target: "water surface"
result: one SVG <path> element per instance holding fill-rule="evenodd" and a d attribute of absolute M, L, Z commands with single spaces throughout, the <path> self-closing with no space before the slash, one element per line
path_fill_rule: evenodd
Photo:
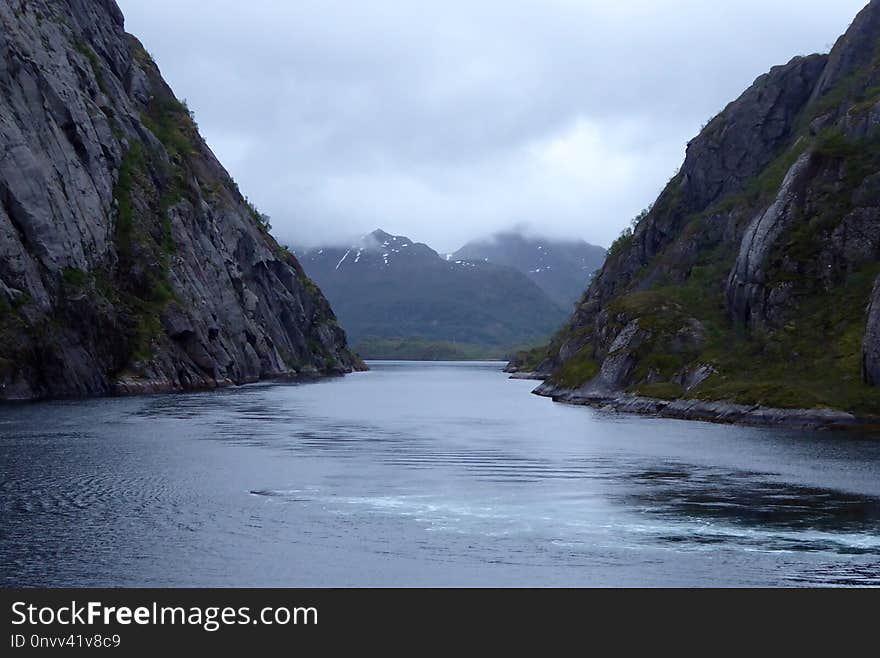
<path fill-rule="evenodd" d="M 556 404 L 529 394 L 535 383 L 508 380 L 498 364 L 434 364 L 373 362 L 371 372 L 313 384 L 266 384 L 199 394 L 44 403 L 0 408 L 0 581 L 3 586 L 293 586 L 539 585 L 574 586 L 880 585 L 880 441 L 877 437 L 743 428 L 618 415 Z"/>

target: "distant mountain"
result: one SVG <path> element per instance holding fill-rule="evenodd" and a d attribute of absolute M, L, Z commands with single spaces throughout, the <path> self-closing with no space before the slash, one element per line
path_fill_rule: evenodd
<path fill-rule="evenodd" d="M 512 268 L 490 263 L 444 258 L 425 244 L 378 230 L 345 247 L 324 247 L 297 252 L 303 267 L 328 298 L 353 344 L 377 345 L 376 339 L 411 339 L 496 348 L 529 344 L 548 336 L 560 327 L 566 316 L 566 309 L 554 301 L 525 275 Z"/>
<path fill-rule="evenodd" d="M 527 276 L 548 294 L 553 300 L 569 309 L 580 299 L 588 285 L 593 274 L 603 265 L 606 255 L 605 249 L 580 240 L 567 241 L 525 236 L 516 232 L 504 232 L 487 239 L 470 242 L 451 256 L 458 260 L 485 261 L 514 268 Z"/>

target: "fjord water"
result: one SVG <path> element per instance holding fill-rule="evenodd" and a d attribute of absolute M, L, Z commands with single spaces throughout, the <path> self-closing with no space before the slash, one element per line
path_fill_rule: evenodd
<path fill-rule="evenodd" d="M 309 384 L 264 384 L 200 394 L 53 402 L 0 408 L 0 585 L 9 586 L 184 586 L 647 585 L 880 585 L 880 442 L 876 437 L 743 428 L 626 416 L 556 404 L 529 394 L 535 382 L 508 381 L 499 364 L 436 364 L 373 362 L 371 372 Z"/>

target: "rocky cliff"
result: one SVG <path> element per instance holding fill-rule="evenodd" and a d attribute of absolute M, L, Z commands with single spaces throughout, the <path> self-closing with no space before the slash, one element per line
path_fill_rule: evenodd
<path fill-rule="evenodd" d="M 594 402 L 641 399 L 689 401 L 709 407 L 725 401 L 745 409 L 764 407 L 842 410 L 856 414 L 877 414 L 880 404 L 880 264 L 880 0 L 872 0 L 827 56 L 800 57 L 761 76 L 746 92 L 712 120 L 688 146 L 685 162 L 644 218 L 613 245 L 605 265 L 584 296 L 575 313 L 547 351 L 525 355 L 511 369 L 539 370 L 547 380 L 538 392 L 573 401 Z"/>
<path fill-rule="evenodd" d="M 203 141 L 188 108 L 175 97 L 144 47 L 124 30 L 123 16 L 114 0 L 10 0 L 0 4 L 0 312 L 0 400 L 210 387 L 290 374 L 347 372 L 358 366 L 328 304 L 294 258 L 269 235 L 264 218 L 246 199 Z"/>

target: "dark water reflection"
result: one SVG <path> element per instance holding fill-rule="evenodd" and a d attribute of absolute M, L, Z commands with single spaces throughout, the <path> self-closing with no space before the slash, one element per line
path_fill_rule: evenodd
<path fill-rule="evenodd" d="M 618 416 L 557 405 L 529 395 L 531 383 L 507 381 L 498 364 L 438 365 L 385 363 L 362 375 L 310 385 L 264 385 L 196 395 L 51 403 L 0 409 L 0 583 L 7 586 L 523 585 L 880 585 L 880 442 L 873 437 L 760 430 Z"/>

